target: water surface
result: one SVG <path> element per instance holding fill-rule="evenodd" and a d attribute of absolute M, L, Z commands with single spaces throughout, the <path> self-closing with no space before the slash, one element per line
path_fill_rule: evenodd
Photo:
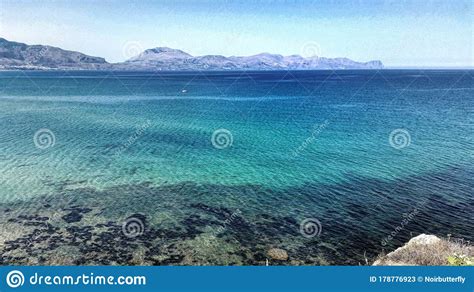
<path fill-rule="evenodd" d="M 472 71 L 447 71 L 385 70 L 379 71 L 242 72 L 184 73 L 140 72 L 0 72 L 0 198 L 3 263 L 63 263 L 58 254 L 68 254 L 69 264 L 265 264 L 268 248 L 279 247 L 288 251 L 290 260 L 271 264 L 356 264 L 399 245 L 412 235 L 427 233 L 473 239 L 473 115 L 474 103 Z M 131 218 L 140 220 L 143 229 L 139 236 L 131 238 L 123 234 L 122 225 Z M 318 234 L 304 235 L 299 228 L 306 218 L 318 223 Z M 408 215 L 417 213 L 401 230 L 392 234 Z"/>

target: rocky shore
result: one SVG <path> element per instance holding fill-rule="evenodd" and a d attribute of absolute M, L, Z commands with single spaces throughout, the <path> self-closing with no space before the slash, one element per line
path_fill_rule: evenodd
<path fill-rule="evenodd" d="M 375 266 L 395 266 L 418 265 L 474 265 L 474 247 L 468 242 L 457 239 L 451 239 L 449 236 L 446 240 L 433 235 L 422 234 L 412 238 L 404 245 L 385 255 L 381 255 L 373 264 Z"/>

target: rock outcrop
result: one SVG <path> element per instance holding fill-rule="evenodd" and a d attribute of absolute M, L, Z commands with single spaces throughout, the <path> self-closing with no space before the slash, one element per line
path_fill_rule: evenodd
<path fill-rule="evenodd" d="M 267 253 L 267 254 L 271 259 L 275 260 L 284 261 L 288 260 L 288 254 L 285 250 L 277 248 L 271 248 Z"/>
<path fill-rule="evenodd" d="M 447 265 L 452 264 L 449 258 L 469 259 L 474 256 L 474 247 L 460 240 L 442 239 L 434 235 L 421 234 L 409 240 L 406 244 L 387 254 L 380 257 L 372 264 L 378 266 L 382 265 L 387 266 L 425 265 Z"/>

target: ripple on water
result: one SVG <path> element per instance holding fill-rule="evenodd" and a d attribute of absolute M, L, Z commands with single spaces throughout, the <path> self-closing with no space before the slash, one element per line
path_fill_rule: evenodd
<path fill-rule="evenodd" d="M 57 194 L 2 206 L 2 264 L 107 264 L 192 265 L 200 264 L 219 265 L 264 265 L 267 258 L 266 253 L 269 248 L 278 247 L 288 251 L 289 260 L 271 264 L 311 265 L 364 263 L 364 255 L 372 259 L 385 248 L 392 248 L 401 244 L 414 233 L 452 234 L 470 240 L 473 223 L 469 213 L 474 204 L 472 197 L 464 196 L 452 197 L 450 185 L 440 186 L 436 194 L 432 194 L 432 188 L 423 186 L 435 177 L 458 181 L 472 174 L 472 170 L 456 169 L 430 176 L 420 176 L 393 182 L 359 178 L 353 178 L 347 183 L 338 185 L 308 184 L 298 187 L 274 190 L 256 185 L 229 186 L 188 183 L 158 186 L 148 183 L 118 186 L 101 190 L 90 188 L 64 189 Z M 322 235 L 310 238 L 304 237 L 300 232 L 300 223 L 307 218 L 317 218 L 322 224 Z M 407 214 L 419 208 L 416 217 L 386 246 L 381 246 L 381 242 L 404 218 L 400 212 Z M 131 237 L 124 233 L 124 223 L 132 217 L 142 223 L 139 235 Z M 463 185 L 457 185 L 456 193 L 469 193 L 473 184 L 465 180 Z M 352 198 L 342 201 L 341 196 Z"/>

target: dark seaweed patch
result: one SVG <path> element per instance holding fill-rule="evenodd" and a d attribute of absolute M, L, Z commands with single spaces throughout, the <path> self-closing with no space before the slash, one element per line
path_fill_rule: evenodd
<path fill-rule="evenodd" d="M 0 205 L 5 221 L 1 223 L 22 231 L 14 240 L 5 242 L 0 253 L 0 264 L 55 264 L 53 257 L 61 253 L 71 257 L 69 264 L 116 264 L 123 265 L 146 264 L 162 265 L 171 264 L 233 264 L 260 265 L 265 263 L 267 249 L 274 247 L 285 248 L 291 259 L 277 264 L 345 264 L 356 265 L 364 262 L 364 255 L 371 259 L 381 252 L 380 240 L 392 231 L 400 222 L 403 213 L 410 212 L 422 198 L 426 200 L 416 218 L 386 248 L 392 249 L 404 242 L 414 233 L 429 232 L 442 235 L 449 233 L 471 240 L 472 218 L 469 213 L 473 205 L 473 199 L 445 195 L 454 193 L 451 188 L 441 186 L 438 193 L 433 194 L 431 187 L 423 188 L 423 183 L 432 177 L 417 177 L 391 182 L 353 177 L 349 182 L 331 185 L 311 184 L 279 190 L 273 190 L 251 185 L 236 186 L 208 185 L 185 183 L 156 187 L 149 183 L 117 186 L 101 191 L 90 188 L 63 190 L 55 196 L 49 196 L 25 203 L 13 203 L 6 206 Z M 143 234 L 131 239 L 122 233 L 123 217 L 126 212 L 134 213 L 128 217 L 140 219 L 146 225 Z M 323 226 L 321 236 L 307 239 L 299 233 L 300 221 L 306 218 L 318 218 Z M 212 243 L 226 244 L 227 249 L 218 249 L 219 254 L 214 257 L 214 251 L 208 251 L 209 260 L 193 248 L 193 244 L 210 235 Z M 461 178 L 472 177 L 472 173 L 448 172 L 444 174 L 445 178 L 456 183 L 458 193 L 469 193 L 474 184 Z M 230 198 L 224 207 L 220 201 L 213 201 L 221 195 L 233 193 L 237 199 Z M 340 200 L 339 196 L 349 189 L 355 190 L 350 200 Z M 172 214 L 170 219 L 160 218 L 161 213 Z M 76 199 L 64 204 L 63 197 Z M 268 198 L 280 198 L 272 203 Z M 53 217 L 54 213 L 61 213 L 59 218 Z M 205 250 L 209 247 L 199 246 Z"/>

